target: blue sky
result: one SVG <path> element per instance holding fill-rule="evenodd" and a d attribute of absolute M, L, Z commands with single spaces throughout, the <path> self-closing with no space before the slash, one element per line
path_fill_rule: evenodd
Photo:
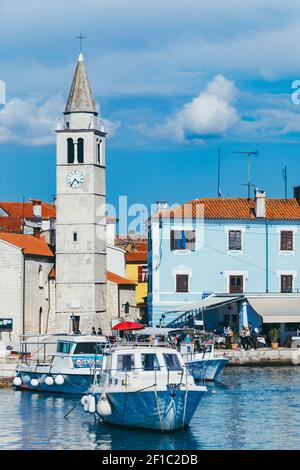
<path fill-rule="evenodd" d="M 259 157 L 252 161 L 252 182 L 267 191 L 267 196 L 278 197 L 285 195 L 281 169 L 287 164 L 289 192 L 292 196 L 292 186 L 300 184 L 299 160 L 300 106 L 291 102 L 292 82 L 300 78 L 300 5 L 298 1 L 256 0 L 187 0 L 183 3 L 169 0 L 86 0 L 82 2 L 63 0 L 17 2 L 13 0 L 0 0 L 0 79 L 7 83 L 7 105 L 0 109 L 0 200 L 20 200 L 24 197 L 39 197 L 50 201 L 55 192 L 55 139 L 53 130 L 66 101 L 78 53 L 77 36 L 81 29 L 87 37 L 84 43 L 85 59 L 91 84 L 108 132 L 107 159 L 107 193 L 109 202 L 117 204 L 119 195 L 128 195 L 129 201 L 149 204 L 159 200 L 166 200 L 170 203 L 183 202 L 198 197 L 217 196 L 217 148 L 221 147 L 221 187 L 224 196 L 245 196 L 246 192 L 247 166 L 245 158 L 232 153 L 238 151 L 259 150 Z"/>

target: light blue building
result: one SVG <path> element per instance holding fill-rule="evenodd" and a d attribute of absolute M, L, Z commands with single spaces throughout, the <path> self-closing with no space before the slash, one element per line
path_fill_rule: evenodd
<path fill-rule="evenodd" d="M 210 306 L 204 309 L 206 329 L 214 328 L 221 329 L 225 323 L 229 323 L 237 330 L 241 328 L 242 324 L 249 320 L 257 326 L 263 323 L 276 323 L 281 325 L 283 336 L 297 329 L 296 323 L 300 323 L 300 209 L 299 188 L 295 188 L 295 199 L 267 199 L 264 191 L 256 190 L 253 199 L 241 198 L 213 198 L 197 199 L 181 206 L 171 209 L 165 207 L 152 217 L 149 224 L 149 289 L 148 302 L 149 320 L 154 325 L 161 323 L 168 324 L 183 312 L 201 306 L 202 299 L 210 293 L 214 293 L 214 301 L 210 300 Z"/>

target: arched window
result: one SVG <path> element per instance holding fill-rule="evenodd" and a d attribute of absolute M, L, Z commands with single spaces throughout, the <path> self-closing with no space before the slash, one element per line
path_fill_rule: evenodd
<path fill-rule="evenodd" d="M 41 287 L 41 290 L 44 286 L 44 276 L 43 269 L 42 265 L 39 266 L 38 277 L 38 283 L 40 289 Z"/>
<path fill-rule="evenodd" d="M 101 140 L 100 142 L 97 138 L 97 150 L 96 148 L 97 156 L 97 163 L 100 164 L 101 162 Z"/>
<path fill-rule="evenodd" d="M 80 137 L 77 141 L 77 149 L 78 163 L 83 163 L 84 161 L 84 140 L 81 138 Z"/>
<path fill-rule="evenodd" d="M 68 138 L 67 141 L 67 149 L 68 159 L 68 163 L 74 163 L 74 145 L 73 140 L 72 138 Z"/>

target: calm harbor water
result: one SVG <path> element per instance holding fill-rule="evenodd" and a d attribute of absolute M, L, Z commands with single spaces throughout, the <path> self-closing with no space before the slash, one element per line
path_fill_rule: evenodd
<path fill-rule="evenodd" d="M 93 417 L 84 413 L 80 404 L 67 418 L 63 416 L 79 401 L 79 397 L 73 397 L 25 392 L 17 392 L 11 389 L 0 389 L 0 449 L 96 449 L 100 450 L 123 449 L 147 449 L 151 450 L 166 449 L 172 450 L 197 449 L 300 449 L 300 367 L 227 367 L 216 384 L 208 386 L 209 392 L 200 405 L 187 431 L 162 435 L 157 433 L 115 428 L 108 425 L 94 424 Z"/>

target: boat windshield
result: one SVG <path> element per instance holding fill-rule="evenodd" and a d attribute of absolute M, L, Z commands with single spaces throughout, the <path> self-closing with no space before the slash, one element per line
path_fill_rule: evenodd
<path fill-rule="evenodd" d="M 168 370 L 182 370 L 182 368 L 179 360 L 177 354 L 168 353 L 164 353 L 163 356 Z"/>
<path fill-rule="evenodd" d="M 153 353 L 146 353 L 141 355 L 142 361 L 142 366 L 143 370 L 148 371 L 159 370 L 160 368 L 157 357 L 157 355 Z"/>
<path fill-rule="evenodd" d="M 94 354 L 92 355 L 99 354 L 103 354 L 105 346 L 106 343 L 86 342 L 87 343 L 81 342 L 83 343 L 77 343 L 76 346 L 74 353 L 75 355 L 78 354 Z"/>
<path fill-rule="evenodd" d="M 57 352 L 60 353 L 70 354 L 70 352 L 74 343 L 70 342 L 58 341 L 57 346 Z"/>
<path fill-rule="evenodd" d="M 131 371 L 134 367 L 134 355 L 132 354 L 119 354 L 117 358 L 117 369 L 120 371 Z"/>

